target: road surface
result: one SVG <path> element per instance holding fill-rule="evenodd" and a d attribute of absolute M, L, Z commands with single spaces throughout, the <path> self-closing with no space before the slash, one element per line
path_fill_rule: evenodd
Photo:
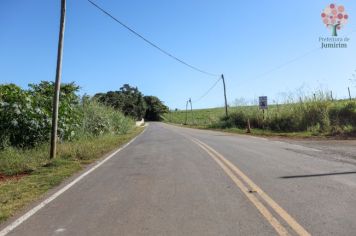
<path fill-rule="evenodd" d="M 183 128 L 160 123 L 151 123 L 142 134 L 128 146 L 75 184 L 11 231 L 8 235 L 40 236 L 45 235 L 181 235 L 282 235 L 356 235 L 356 163 L 352 156 L 356 154 L 355 145 L 335 142 L 322 145 L 320 143 L 283 141 L 208 131 Z M 11 219 L 2 228 L 12 224 Z"/>

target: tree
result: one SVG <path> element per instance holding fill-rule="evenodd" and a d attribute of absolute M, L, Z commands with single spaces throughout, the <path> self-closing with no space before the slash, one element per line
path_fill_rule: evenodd
<path fill-rule="evenodd" d="M 147 107 L 145 115 L 145 119 L 148 120 L 153 121 L 157 121 L 161 120 L 161 115 L 168 112 L 169 111 L 168 107 L 164 105 L 162 101 L 158 98 L 154 96 L 145 96 L 144 99 L 147 105 Z"/>
<path fill-rule="evenodd" d="M 340 30 L 347 22 L 349 17 L 345 10 L 344 6 L 340 5 L 339 6 L 335 4 L 330 4 L 329 6 L 325 8 L 321 15 L 323 22 L 326 26 L 327 28 L 331 29 L 332 32 L 332 36 L 337 36 L 337 30 Z"/>
<path fill-rule="evenodd" d="M 119 91 L 110 91 L 106 93 L 99 93 L 94 96 L 99 102 L 105 105 L 110 106 L 121 111 L 125 115 L 139 120 L 143 118 L 145 115 L 146 108 L 146 104 L 144 100 L 143 95 L 138 89 L 137 87 L 133 87 L 128 84 L 124 84 Z"/>

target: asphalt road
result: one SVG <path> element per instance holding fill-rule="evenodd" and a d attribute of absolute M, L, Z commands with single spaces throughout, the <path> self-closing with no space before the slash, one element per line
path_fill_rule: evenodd
<path fill-rule="evenodd" d="M 335 142 L 323 146 L 304 141 L 300 143 L 290 142 L 207 131 L 182 128 L 160 123 L 151 123 L 143 134 L 119 153 L 89 174 L 13 230 L 8 235 L 28 235 L 33 236 L 52 235 L 224 235 L 356 235 L 356 163 L 352 156 L 354 150 L 352 144 L 346 152 Z M 330 152 L 331 145 L 338 146 L 339 152 Z M 350 153 L 350 157 L 344 153 Z"/>

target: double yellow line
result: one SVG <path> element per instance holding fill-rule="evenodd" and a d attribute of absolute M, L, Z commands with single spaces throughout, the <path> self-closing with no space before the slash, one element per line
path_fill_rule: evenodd
<path fill-rule="evenodd" d="M 290 234 L 286 228 L 274 216 L 267 208 L 263 203 L 263 202 L 277 213 L 295 232 L 296 234 L 304 236 L 309 236 L 310 234 L 291 216 L 259 187 L 239 169 L 233 164 L 219 153 L 212 148 L 206 144 L 195 138 L 190 139 L 199 146 L 209 154 L 240 189 L 251 203 L 255 206 L 262 215 L 271 225 L 279 235 L 286 236 Z"/>

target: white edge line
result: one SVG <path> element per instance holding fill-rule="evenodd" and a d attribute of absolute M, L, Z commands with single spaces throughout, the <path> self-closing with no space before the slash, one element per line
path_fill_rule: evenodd
<path fill-rule="evenodd" d="M 114 152 L 84 173 L 68 184 L 59 190 L 48 198 L 43 201 L 38 205 L 30 210 L 26 213 L 17 219 L 9 225 L 2 230 L 0 232 L 0 236 L 4 236 L 6 235 L 17 227 L 41 209 L 54 200 L 62 194 L 81 180 L 96 169 L 113 157 L 115 155 L 131 144 L 133 142 L 147 130 L 145 129 L 141 133 L 129 142 Z"/>

